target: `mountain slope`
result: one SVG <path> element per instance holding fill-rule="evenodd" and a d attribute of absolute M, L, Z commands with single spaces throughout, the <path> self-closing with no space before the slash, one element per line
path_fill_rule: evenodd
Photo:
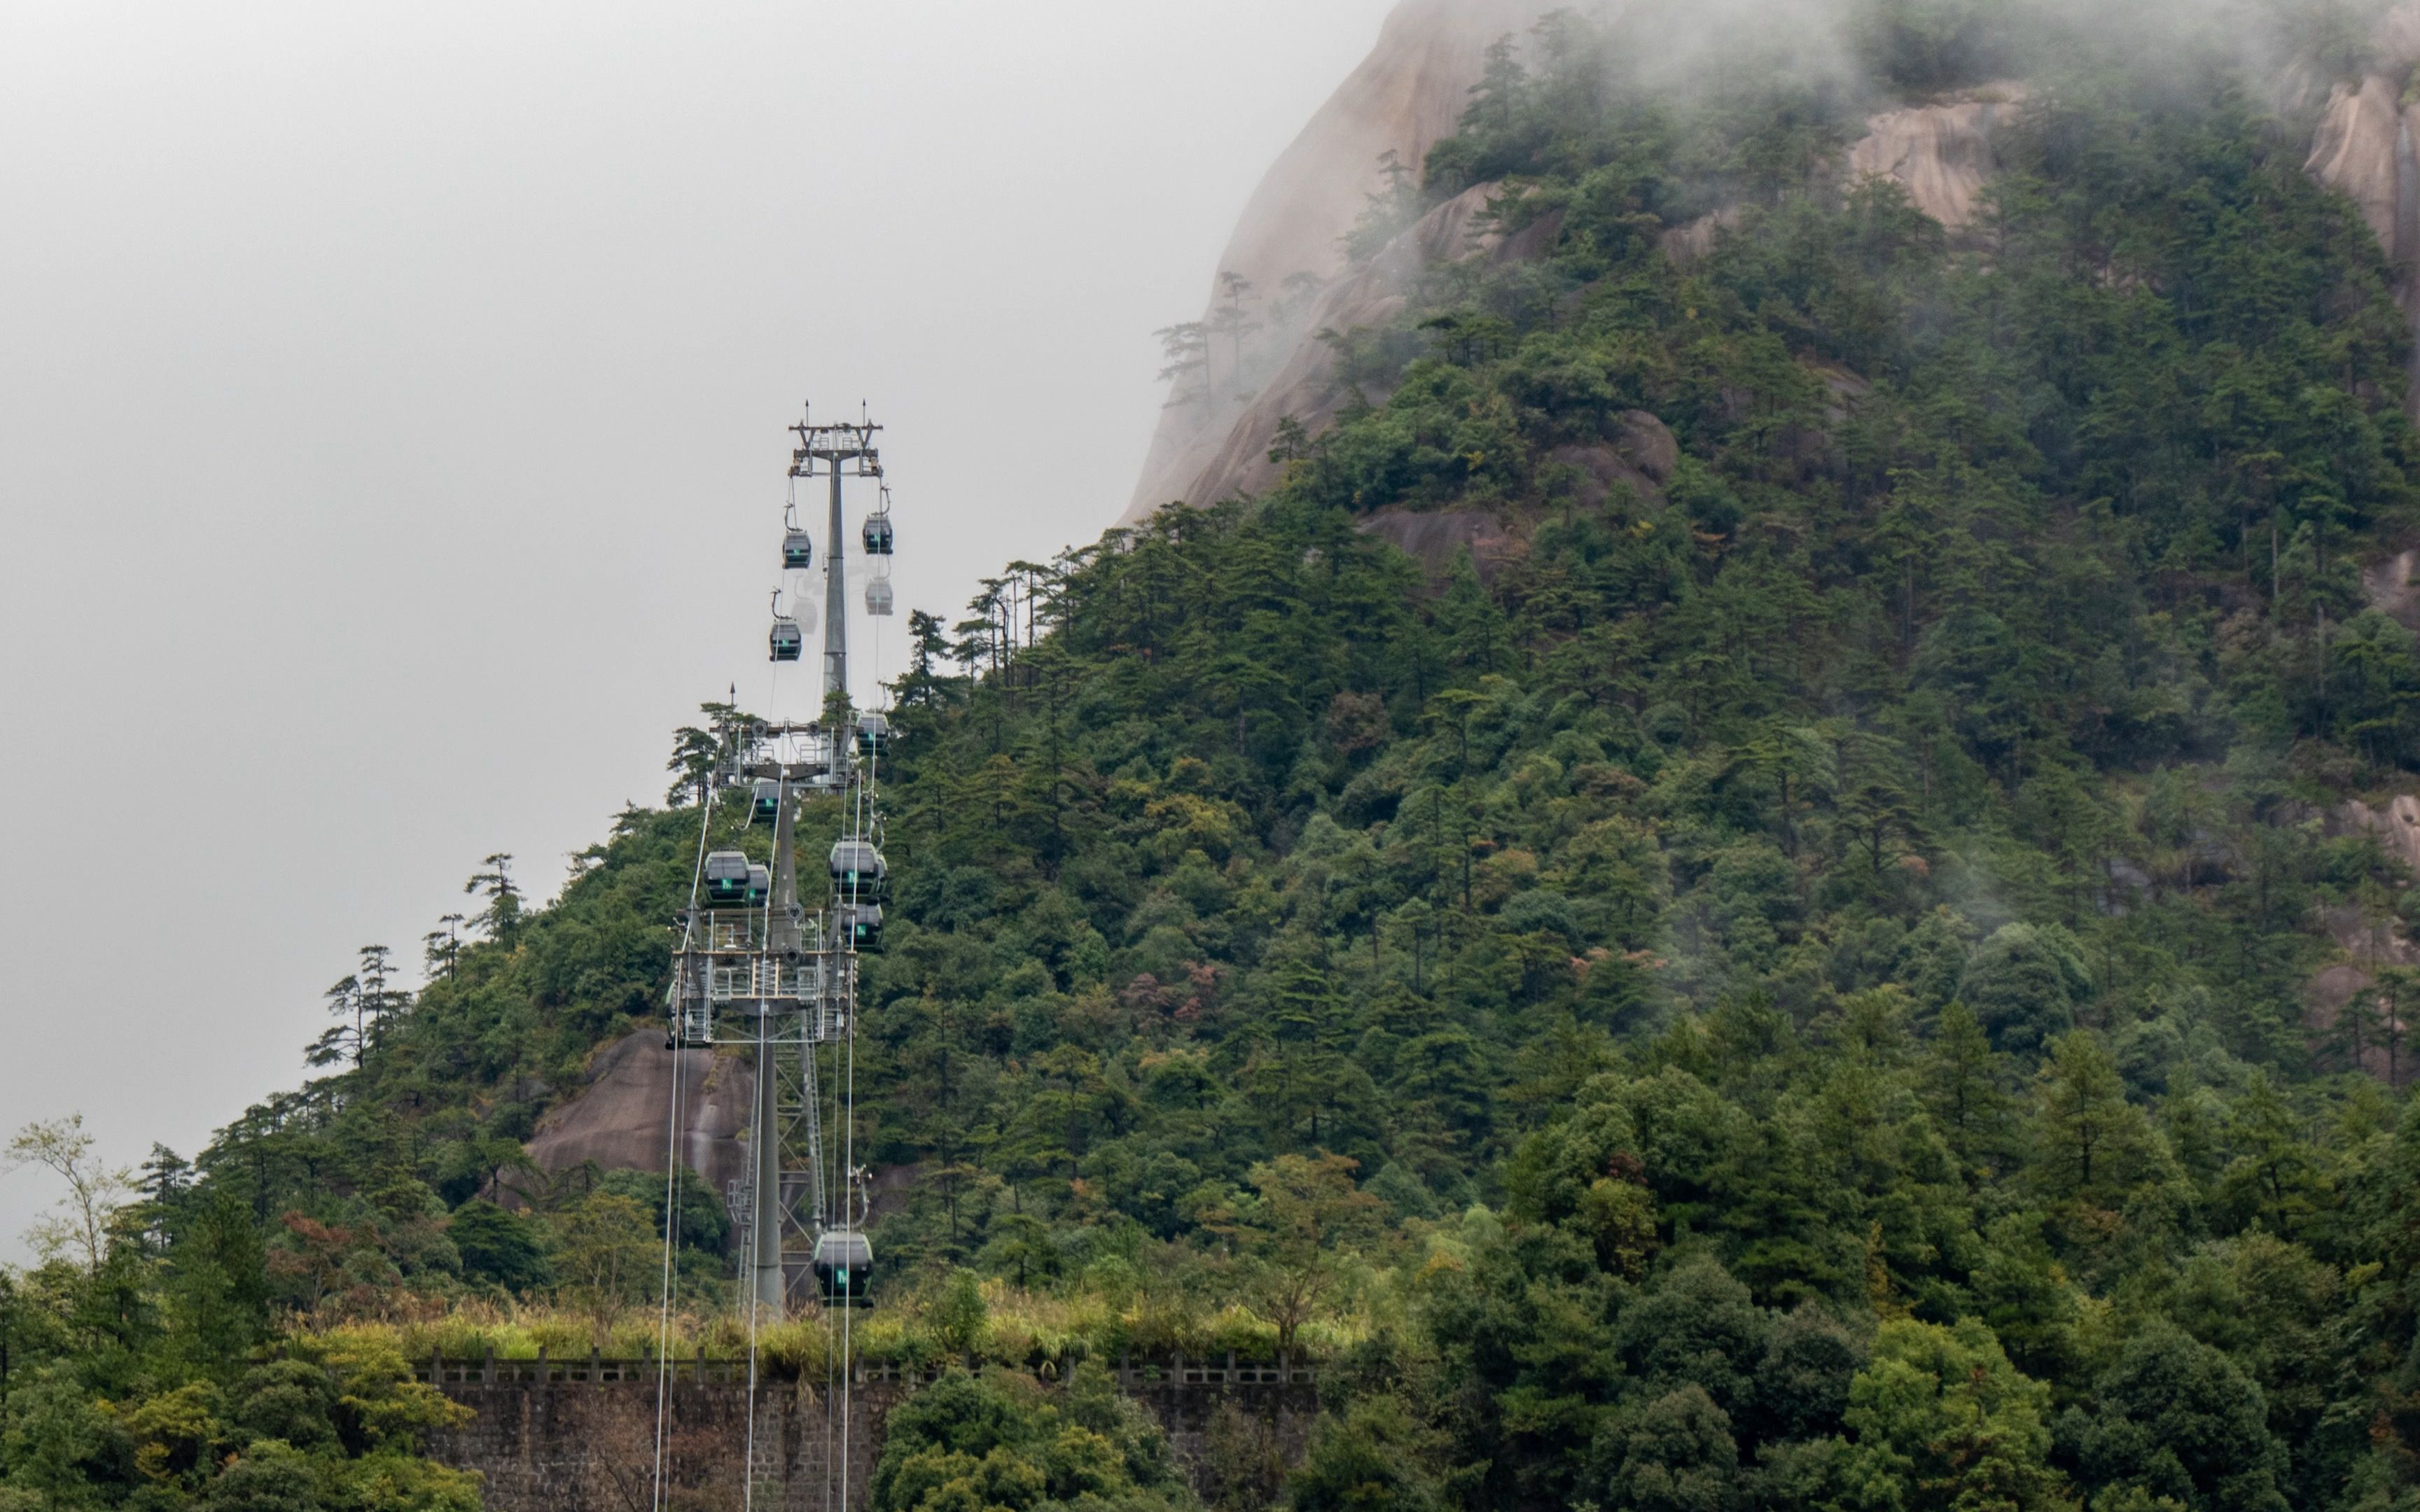
<path fill-rule="evenodd" d="M 1445 103 L 1479 87 L 1489 66 L 1480 43 L 1499 38 L 1517 54 L 1534 17 L 1520 8 L 1408 4 L 1397 9 L 1372 57 L 1269 172 L 1220 260 L 1221 274 L 1199 321 L 1170 329 L 1172 386 L 1125 524 L 1175 499 L 1203 504 L 1264 490 L 1274 475 L 1262 460 L 1289 415 L 1318 429 L 1331 419 L 1342 393 L 1326 333 L 1373 323 L 1354 285 L 1368 283 L 1368 265 L 1402 264 L 1414 244 L 1427 262 L 1453 261 L 1470 249 L 1428 239 L 1396 242 L 1373 258 L 1368 215 L 1384 212 L 1396 193 L 1377 166 L 1383 154 L 1418 162 L 1441 134 L 1435 123 Z M 2420 317 L 2411 270 L 2420 219 L 2420 165 L 2400 85 L 2420 57 L 2420 5 L 2404 1 L 2298 14 L 2292 8 L 2212 12 L 2257 62 L 2243 82 L 2311 142 L 2305 171 L 2353 199 L 2390 262 L 2389 289 L 2407 318 Z M 1917 40 L 1896 78 L 1874 49 L 1887 32 L 1849 6 L 1847 21 L 1824 8 L 1734 18 L 1728 25 L 1789 33 L 1796 50 L 1828 60 L 1837 88 L 1877 97 L 1862 134 L 1818 169 L 1848 184 L 1877 175 L 1900 183 L 1917 208 L 1954 233 L 1964 230 L 1978 193 L 2000 166 L 1993 137 L 2026 85 L 1986 77 L 1979 57 L 2010 66 L 2040 54 L 1997 7 L 1968 8 L 1959 35 L 1902 24 Z M 1719 8 L 1651 9 L 1630 30 L 1665 82 L 1719 71 L 1730 31 Z M 1666 230 L 1668 253 L 1700 254 L 1736 208 L 1722 206 Z M 2190 8 L 2154 19 L 2142 40 L 2154 57 L 2169 49 L 2162 29 L 2194 14 Z M 1908 84 L 1929 98 L 1901 100 Z"/>
<path fill-rule="evenodd" d="M 1337 273 L 1365 195 L 1386 188 L 1385 158 L 1410 168 L 1452 131 L 1491 41 L 1527 28 L 1547 8 L 1534 0 L 1403 0 L 1389 15 L 1370 55 L 1347 78 L 1264 176 L 1219 259 L 1202 324 L 1217 323 L 1230 275 L 1245 281 L 1264 328 L 1251 334 L 1252 360 L 1247 364 L 1240 341 L 1224 360 L 1204 346 L 1201 368 L 1183 374 L 1158 424 L 1125 521 L 1129 523 L 1173 498 L 1214 499 L 1190 487 L 1233 425 L 1238 409 L 1249 403 L 1287 352 L 1319 328 L 1299 298 L 1289 294 L 1289 280 L 1330 281 Z"/>
<path fill-rule="evenodd" d="M 1955 239 L 1897 183 L 1837 177 L 1877 103 L 1786 54 L 1679 93 L 1644 65 L 1652 16 L 1547 27 L 1521 68 L 1502 58 L 1396 214 L 1408 226 L 1484 184 L 1519 257 L 1424 258 L 1334 353 L 1346 395 L 1324 430 L 1286 429 L 1261 496 L 1174 510 L 988 586 L 956 626 L 919 615 L 887 783 L 896 900 L 889 951 L 868 968 L 858 1135 L 898 1195 L 876 1231 L 888 1276 L 864 1348 L 1024 1362 L 1174 1348 L 1316 1355 L 1326 1412 L 1302 1464 L 1275 1464 L 1232 1422 L 1211 1485 L 1233 1505 L 2402 1507 L 2418 1496 L 2419 1120 L 2409 1109 L 2409 853 L 2358 816 L 2408 812 L 2420 762 L 2420 641 L 2365 596 L 2415 527 L 2405 321 L 2362 208 L 2305 174 L 2309 122 L 2277 115 L 2228 37 L 2008 31 L 2011 11 L 1896 5 L 1860 46 L 1912 95 L 2028 80 L 1990 142 L 1998 172 Z M 650 1026 L 701 813 L 630 811 L 558 903 L 532 911 L 494 886 L 480 936 L 334 1074 L 229 1128 L 162 1226 L 173 1257 L 204 1200 L 257 1219 L 278 1299 L 317 1323 L 559 1289 L 605 1215 L 646 1201 L 644 1180 L 520 1169 L 525 1141 L 612 1045 Z M 697 1283 L 715 1269 L 716 1214 L 680 1215 Z M 884 1505 L 944 1505 L 916 1481 Z M 2322 970 L 2351 984 L 2314 1011 Z"/>

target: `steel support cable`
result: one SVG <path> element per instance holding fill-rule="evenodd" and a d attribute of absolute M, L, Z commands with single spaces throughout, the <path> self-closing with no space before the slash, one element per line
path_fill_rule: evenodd
<path fill-rule="evenodd" d="M 836 1405 L 844 1424 L 847 1411 L 846 1363 L 842 1357 L 840 1325 L 829 1299 L 824 1308 L 827 1386 L 825 1396 L 826 1439 L 824 1458 L 826 1512 L 834 1512 L 841 1461 L 834 1454 Z M 838 1020 L 845 1012 L 844 993 L 847 979 L 843 951 L 852 937 L 854 912 L 844 915 L 839 887 L 835 882 L 830 910 L 832 927 L 827 933 L 825 959 L 829 980 L 823 1000 L 832 1005 L 831 1018 Z M 817 1150 L 819 1183 L 825 1192 L 838 1190 L 842 1195 L 841 1215 L 845 1222 L 846 1202 L 845 1178 L 838 1185 L 829 1180 L 830 1158 L 825 1148 Z M 838 1122 L 842 1113 L 839 1047 L 834 1045 L 835 1067 L 830 1082 L 833 1120 Z M 834 763 L 849 759 L 846 745 L 835 745 Z M 837 1512 L 847 1512 L 845 1499 L 838 1501 Z M 830 1214 L 818 1212 L 819 1224 Z M 847 1442 L 843 1428 L 840 1442 Z"/>
<path fill-rule="evenodd" d="M 746 1434 L 743 1489 L 743 1509 L 752 1509 L 755 1482 L 755 1460 L 759 1298 L 752 1263 L 749 1289 Z M 766 1030 L 766 1017 L 760 1008 L 757 1018 L 758 1076 L 768 1074 L 768 1041 Z M 760 1173 L 762 1169 L 762 1150 L 752 1150 Z M 770 1216 L 760 1211 L 754 1221 L 760 1227 Z M 759 1141 L 768 1136 L 770 1130 L 756 1131 Z M 753 1241 L 761 1244 L 761 1233 Z"/>
<path fill-rule="evenodd" d="M 766 719 L 769 721 L 779 717 L 778 689 L 781 662 L 777 659 L 768 659 L 768 681 Z M 800 650 L 803 655 L 803 628 L 801 628 Z"/>
<path fill-rule="evenodd" d="M 882 660 L 881 653 L 882 636 L 881 625 L 883 617 L 869 614 L 868 618 L 871 623 L 873 687 L 876 698 L 881 697 L 885 691 L 881 679 Z"/>
<path fill-rule="evenodd" d="M 853 1180 L 853 1050 L 856 983 L 854 930 L 844 925 L 828 942 L 827 957 L 831 974 L 830 1000 L 835 1004 L 840 1040 L 834 1044 L 833 1113 L 843 1127 L 837 1155 L 838 1225 L 844 1232 L 855 1232 L 851 1188 Z M 848 1512 L 853 1408 L 852 1311 L 858 1278 L 853 1269 L 849 1286 L 838 1295 L 840 1317 L 835 1323 L 830 1305 L 825 1308 L 827 1374 L 825 1468 L 826 1512 L 834 1512 L 836 1481 L 838 1512 Z M 863 771 L 859 765 L 844 726 L 834 761 L 847 761 L 850 777 L 842 795 L 843 839 L 848 841 L 863 839 L 866 793 Z M 852 911 L 861 902 L 856 885 L 844 889 L 835 878 L 832 914 L 837 925 L 844 906 Z M 839 1455 L 833 1455 L 833 1415 L 836 1402 L 839 1419 Z"/>
<path fill-rule="evenodd" d="M 677 1047 L 674 1050 L 673 1081 L 668 1122 L 665 1229 L 659 1329 L 653 1490 L 650 1508 L 661 1512 L 665 1491 L 664 1475 L 672 1346 L 670 1321 L 677 1273 L 675 1257 L 680 1210 L 680 1173 L 683 1164 L 678 1147 L 684 1100 L 685 1079 Z"/>
<path fill-rule="evenodd" d="M 840 1463 L 841 1487 L 840 1501 L 841 1512 L 846 1512 L 849 1505 L 850 1453 L 852 1421 L 851 1390 L 853 1376 L 851 1324 L 860 1278 L 853 1273 L 841 1321 L 842 1336 L 842 1437 Z M 853 1161 L 854 1093 L 855 980 L 852 973 L 848 1019 L 842 1048 L 846 1059 L 847 1090 L 844 1111 L 845 1181 L 841 1194 L 845 1216 L 851 1202 L 849 1189 L 855 1179 Z"/>
<path fill-rule="evenodd" d="M 771 1194 L 758 1193 L 757 1224 L 770 1227 L 777 1264 L 781 1257 L 782 1218 L 785 1206 L 781 1179 L 783 1165 L 780 1153 L 780 1088 L 773 1057 L 777 1047 L 769 1030 L 771 999 L 781 992 L 780 962 L 772 953 L 775 903 L 781 880 L 774 874 L 768 884 L 761 916 L 757 955 L 752 984 L 759 1028 L 758 1075 L 768 1080 L 774 1088 L 769 1099 L 759 1097 L 759 1106 L 768 1110 L 768 1127 L 757 1134 L 759 1138 L 771 1141 L 773 1178 Z M 779 763 L 773 863 L 778 866 L 781 825 L 787 815 L 788 764 Z M 755 1256 L 751 1255 L 751 1288 L 760 1284 L 754 1273 Z M 755 1165 L 760 1184 L 766 1167 L 761 1152 Z M 761 1254 L 765 1241 L 758 1234 L 752 1245 Z M 795 868 L 795 821 L 793 860 Z"/>
<path fill-rule="evenodd" d="M 825 1350 L 827 1372 L 824 1410 L 826 1431 L 824 1452 L 826 1512 L 833 1512 L 834 1485 L 835 1479 L 833 1447 L 834 1435 L 833 1408 L 836 1397 L 835 1374 L 837 1367 L 837 1333 L 831 1308 L 827 1304 L 823 1309 L 823 1319 L 826 1331 Z M 827 970 L 837 970 L 837 941 L 829 940 L 826 955 Z M 836 1074 L 832 1079 L 836 1089 L 840 1079 Z M 821 1176 L 819 1150 L 818 1180 Z M 819 1228 L 823 1215 L 818 1212 Z"/>
<path fill-rule="evenodd" d="M 777 1079 L 766 977 L 771 952 L 775 884 L 768 887 L 761 916 L 753 998 L 756 1009 L 757 1048 L 756 1074 L 761 1078 Z M 774 1148 L 772 1194 L 756 1193 L 756 1214 L 752 1228 L 752 1248 L 761 1254 L 766 1242 L 765 1230 L 769 1229 L 778 1266 L 780 1255 L 782 1212 L 781 1165 L 778 1154 L 779 1133 L 770 1120 L 754 1134 L 760 1147 L 752 1150 L 760 1186 L 767 1165 L 765 1149 Z M 754 1481 L 761 1288 L 752 1255 L 749 1282 L 750 1292 L 746 1474 L 743 1506 L 752 1507 Z M 787 764 L 783 762 L 780 780 L 775 836 L 787 807 Z M 778 1110 L 779 1089 L 775 1079 L 772 1104 Z M 759 1094 L 758 1107 L 765 1107 L 768 1102 Z"/>
<path fill-rule="evenodd" d="M 683 1031 L 679 969 L 676 964 L 672 994 L 674 1055 L 672 1093 L 669 1102 L 667 1141 L 667 1194 L 662 1277 L 659 1307 L 657 1394 L 651 1512 L 660 1512 L 664 1500 L 664 1467 L 669 1384 L 670 1317 L 675 1277 L 675 1254 L 677 1221 L 680 1163 L 678 1142 L 684 1081 L 677 1051 Z M 701 805 L 701 827 L 680 955 L 684 955 L 693 935 L 697 903 L 714 805 L 716 788 L 710 783 Z"/>
<path fill-rule="evenodd" d="M 856 1169 L 854 1163 L 854 1051 L 858 983 L 854 964 L 856 947 L 853 933 L 847 944 L 852 966 L 849 974 L 845 1028 L 837 1053 L 844 1060 L 842 1082 L 842 1212 L 845 1230 L 861 1232 L 861 1224 L 870 1216 L 870 1199 L 862 1211 L 852 1211 Z M 841 1408 L 840 1512 L 847 1512 L 850 1492 L 853 1378 L 853 1313 L 860 1278 L 853 1271 L 841 1320 Z M 851 797 L 851 827 L 860 839 L 870 832 L 876 793 L 876 754 L 869 748 Z"/>

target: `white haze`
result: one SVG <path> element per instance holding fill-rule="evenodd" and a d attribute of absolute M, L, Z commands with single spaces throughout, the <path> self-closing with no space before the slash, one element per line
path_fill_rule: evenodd
<path fill-rule="evenodd" d="M 2021 37 L 2033 48 L 2089 49 L 2105 57 L 2122 59 L 2130 78 L 2198 87 L 2213 65 L 2240 70 L 2273 102 L 2308 105 L 2307 90 L 2317 80 L 2308 69 L 2311 43 L 2324 34 L 2356 45 L 2397 0 L 1967 0 L 1967 15 L 2001 21 L 2001 35 Z M 1616 66 L 1630 85 L 1674 95 L 1723 88 L 1777 71 L 1834 85 L 1849 97 L 1884 104 L 1892 90 L 1865 70 L 1860 45 L 1872 18 L 1898 9 L 1893 0 L 1600 0 L 1567 8 L 1595 23 L 1610 24 L 1626 45 L 1617 50 Z"/>
<path fill-rule="evenodd" d="M 190 1155 L 209 1131 L 302 1074 L 298 1049 L 324 1025 L 318 995 L 373 940 L 409 959 L 484 854 L 505 849 L 540 897 L 624 801 L 660 802 L 669 730 L 731 682 L 762 705 L 764 619 L 790 424 L 805 397 L 829 413 L 872 402 L 898 501 L 900 610 L 881 656 L 893 674 L 908 607 L 955 610 L 985 571 L 1096 535 L 1126 498 L 1158 403 L 1152 329 L 1189 315 L 1252 182 L 1373 40 L 1387 0 L 1041 0 L 1037 3 L 127 5 L 20 0 L 0 9 L 0 848 L 1 1130 L 82 1109 L 110 1156 L 133 1162 L 156 1138 Z M 0 1180 L 0 1257 L 50 1192 L 23 1172 Z"/>

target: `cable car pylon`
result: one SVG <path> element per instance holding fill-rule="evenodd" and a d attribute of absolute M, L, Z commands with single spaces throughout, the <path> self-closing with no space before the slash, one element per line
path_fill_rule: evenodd
<path fill-rule="evenodd" d="M 747 1177 L 727 1191 L 738 1232 L 739 1301 L 749 1327 L 749 1430 L 744 1504 L 753 1505 L 758 1327 L 814 1297 L 832 1328 L 838 1400 L 826 1402 L 828 1441 L 837 1408 L 839 1456 L 827 1455 L 827 1504 L 849 1504 L 850 1316 L 869 1302 L 876 1260 L 863 1227 L 871 1208 L 865 1171 L 854 1165 L 854 1057 L 860 956 L 883 949 L 883 900 L 891 872 L 883 856 L 878 770 L 893 734 L 882 712 L 855 710 L 849 698 L 843 476 L 882 480 L 876 424 L 862 415 L 856 423 L 797 424 L 768 654 L 774 680 L 768 718 L 718 724 L 721 754 L 702 805 L 698 856 L 668 985 L 668 1049 L 727 1046 L 752 1051 L 756 1072 Z M 802 582 L 814 553 L 796 510 L 799 481 L 830 478 L 825 594 L 825 677 L 814 718 L 778 718 L 781 667 L 801 660 L 814 612 Z M 674 1074 L 669 1120 L 654 1510 L 665 1507 L 668 1367 L 678 1207 L 681 1076 Z M 828 891 L 813 910 L 799 891 L 798 835 L 810 800 L 837 800 Z M 861 531 L 872 565 L 865 612 L 887 615 L 892 529 L 886 487 Z M 738 848 L 710 849 L 719 797 L 736 790 L 748 827 L 771 827 L 769 866 Z M 823 1122 L 827 1095 L 837 1128 L 837 1149 Z"/>
<path fill-rule="evenodd" d="M 782 605 L 812 606 L 799 581 L 815 553 L 794 503 L 798 481 L 830 480 L 825 551 L 825 674 L 814 718 L 753 720 L 730 732 L 714 791 L 737 791 L 749 826 L 771 829 L 769 867 L 738 849 L 702 850 L 691 906 L 679 916 L 668 1041 L 675 1048 L 730 1046 L 752 1051 L 757 1064 L 747 1176 L 727 1194 L 739 1234 L 740 1299 L 752 1317 L 781 1318 L 812 1293 L 828 1305 L 863 1305 L 874 1274 L 861 1173 L 853 1168 L 853 1059 L 859 955 L 881 949 L 887 866 L 881 856 L 877 769 L 892 734 L 882 713 L 855 710 L 849 700 L 844 477 L 882 479 L 876 425 L 864 417 L 830 425 L 799 422 L 789 472 L 794 500 L 784 513 L 768 657 L 775 665 L 803 660 L 806 613 Z M 808 800 L 838 799 L 828 890 L 819 907 L 800 895 L 797 851 Z M 886 488 L 860 532 L 886 576 L 892 533 Z M 836 1150 L 823 1124 L 827 1098 L 840 1129 Z"/>

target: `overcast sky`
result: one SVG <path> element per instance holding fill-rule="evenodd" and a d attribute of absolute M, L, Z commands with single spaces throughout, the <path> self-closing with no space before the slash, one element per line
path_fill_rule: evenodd
<path fill-rule="evenodd" d="M 661 801 L 670 729 L 732 682 L 761 705 L 766 606 L 797 410 L 874 408 L 897 504 L 899 609 L 880 656 L 895 674 L 907 608 L 955 610 L 984 572 L 1098 534 L 1125 503 L 1159 403 L 1153 329 L 1198 312 L 1226 235 L 1259 174 L 1370 45 L 1388 0 L 810 0 L 783 5 L 10 3 L 0 8 L 0 1125 L 82 1111 L 109 1153 L 132 1163 L 158 1139 L 187 1154 L 254 1100 L 298 1081 L 325 989 L 373 941 L 409 959 L 484 854 L 504 849 L 542 897 L 625 800 Z M 23 1172 L 0 1180 L 0 1258 L 52 1192 Z"/>

